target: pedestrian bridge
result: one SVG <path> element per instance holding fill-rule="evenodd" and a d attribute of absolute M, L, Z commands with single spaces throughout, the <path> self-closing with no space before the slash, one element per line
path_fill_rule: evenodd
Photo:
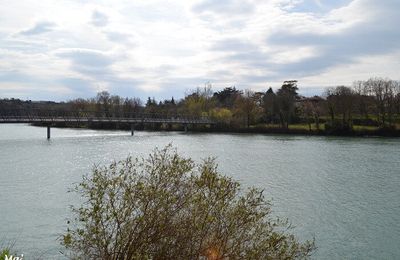
<path fill-rule="evenodd" d="M 201 116 L 199 117 L 180 114 L 156 113 L 126 112 L 114 113 L 116 112 L 77 110 L 53 110 L 31 109 L 10 109 L 4 110 L 0 110 L 0 123 L 39 123 L 47 126 L 47 138 L 50 139 L 50 127 L 57 123 L 116 123 L 114 124 L 125 123 L 131 125 L 131 133 L 133 136 L 135 125 L 142 124 L 162 123 L 169 124 L 180 124 L 184 126 L 185 131 L 187 131 L 187 125 L 213 125 L 216 123 L 208 117 Z"/>

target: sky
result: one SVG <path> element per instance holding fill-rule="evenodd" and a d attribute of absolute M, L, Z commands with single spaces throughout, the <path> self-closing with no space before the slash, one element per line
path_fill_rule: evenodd
<path fill-rule="evenodd" d="M 211 84 L 215 91 L 231 86 L 259 91 L 280 87 L 283 81 L 296 79 L 301 93 L 305 95 L 320 94 L 326 86 L 348 85 L 357 80 L 365 80 L 371 77 L 387 77 L 398 81 L 400 73 L 400 0 L 394 0 L 153 0 L 56 0 L 0 0 L 0 98 L 17 98 L 35 100 L 68 100 L 80 97 L 87 98 L 95 96 L 98 91 L 105 91 L 125 97 L 181 98 L 195 88 Z"/>

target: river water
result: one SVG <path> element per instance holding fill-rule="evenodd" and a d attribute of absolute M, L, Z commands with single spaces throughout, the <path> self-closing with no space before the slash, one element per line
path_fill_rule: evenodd
<path fill-rule="evenodd" d="M 300 239 L 315 239 L 318 248 L 313 259 L 400 259 L 400 139 L 374 138 L 349 138 L 238 134 L 200 134 L 173 132 L 136 132 L 132 138 L 130 132 L 69 129 L 52 129 L 52 140 L 46 140 L 46 129 L 27 125 L 3 124 L 0 128 L 0 247 L 13 242 L 15 251 L 25 254 L 25 259 L 32 257 L 43 259 L 62 259 L 58 238 L 66 230 L 66 220 L 70 213 L 69 205 L 79 203 L 79 198 L 74 194 L 67 192 L 82 176 L 90 171 L 94 164 L 106 164 L 129 156 L 147 155 L 155 147 L 163 147 L 171 142 L 182 154 L 198 161 L 209 156 L 217 157 L 221 173 L 231 176 L 246 186 L 255 186 L 265 189 L 266 197 L 272 199 L 274 215 L 288 218 L 295 227 L 293 231 Z"/>

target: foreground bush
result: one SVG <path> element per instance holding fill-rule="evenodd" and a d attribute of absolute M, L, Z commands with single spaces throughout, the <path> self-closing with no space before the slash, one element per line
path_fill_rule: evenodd
<path fill-rule="evenodd" d="M 10 255 L 10 251 L 7 247 L 6 249 L 0 249 L 0 260 L 5 260 L 6 256 L 9 256 Z"/>
<path fill-rule="evenodd" d="M 209 159 L 197 165 L 190 159 L 182 158 L 172 147 L 168 146 L 161 150 L 156 149 L 147 159 L 136 159 L 129 157 L 125 160 L 111 164 L 109 167 L 95 167 L 91 175 L 85 177 L 75 190 L 84 197 L 84 203 L 78 208 L 73 208 L 76 218 L 70 222 L 72 226 L 63 237 L 62 243 L 68 250 L 73 258 L 98 259 L 296 259 L 307 258 L 315 248 L 312 242 L 299 243 L 293 235 L 287 233 L 289 227 L 288 223 L 271 217 L 270 207 L 260 190 L 251 189 L 246 192 L 241 191 L 239 183 L 219 174 L 214 159 Z"/>

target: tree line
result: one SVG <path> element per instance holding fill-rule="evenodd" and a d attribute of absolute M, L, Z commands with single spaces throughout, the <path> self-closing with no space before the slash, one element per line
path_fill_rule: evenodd
<path fill-rule="evenodd" d="M 291 125 L 306 125 L 309 131 L 352 131 L 355 125 L 385 129 L 395 129 L 400 119 L 400 82 L 395 80 L 380 78 L 372 78 L 365 81 L 355 81 L 352 86 L 340 86 L 327 88 L 321 96 L 307 97 L 299 95 L 297 81 L 293 80 L 284 81 L 280 88 L 275 91 L 271 88 L 264 92 L 257 92 L 250 90 L 240 90 L 233 86 L 214 92 L 210 83 L 186 93 L 184 98 L 177 100 L 173 98 L 157 101 L 150 96 L 145 102 L 138 98 L 124 98 L 117 95 L 112 95 L 106 91 L 99 92 L 95 97 L 87 99 L 80 98 L 61 103 L 49 102 L 35 102 L 16 100 L 0 99 L 0 109 L 8 108 L 45 109 L 80 111 L 93 111 L 97 116 L 120 117 L 128 117 L 135 113 L 162 114 L 167 116 L 182 115 L 197 117 L 206 116 L 218 122 L 218 127 L 225 129 L 241 129 L 259 127 L 273 127 L 283 129 L 289 129 Z"/>

